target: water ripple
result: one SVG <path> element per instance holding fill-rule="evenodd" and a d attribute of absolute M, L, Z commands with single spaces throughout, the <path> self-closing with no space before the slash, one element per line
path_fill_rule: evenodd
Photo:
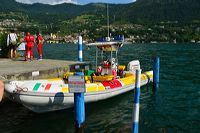
<path fill-rule="evenodd" d="M 142 133 L 186 133 L 190 132 L 195 133 L 199 133 L 200 129 L 199 122 L 200 124 L 200 89 L 200 70 L 199 72 L 200 64 L 200 55 L 199 53 L 200 49 L 199 45 L 183 44 L 136 44 L 132 45 L 125 45 L 119 52 L 119 64 L 127 64 L 130 60 L 139 59 L 143 70 L 148 70 L 152 69 L 153 57 L 160 56 L 161 61 L 160 80 L 160 87 L 156 93 L 152 93 L 152 84 L 146 87 L 142 87 L 140 105 L 139 131 Z M 74 132 L 73 109 L 66 110 L 38 115 L 29 111 L 22 106 L 14 103 L 10 103 L 6 105 L 1 105 L 0 116 L 0 133 L 41 133 L 46 132 L 50 133 L 59 132 L 72 133 Z M 104 101 L 86 104 L 86 122 L 85 133 L 131 133 L 131 127 L 133 104 L 133 91 Z M 68 60 L 77 60 L 77 45 L 55 45 L 44 45 L 44 58 Z M 94 48 L 84 52 L 84 60 L 94 62 L 94 58 L 95 52 Z"/>

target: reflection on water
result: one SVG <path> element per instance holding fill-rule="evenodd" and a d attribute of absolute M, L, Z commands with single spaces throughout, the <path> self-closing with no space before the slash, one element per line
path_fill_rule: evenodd
<path fill-rule="evenodd" d="M 144 71 L 152 69 L 153 57 L 157 55 L 160 56 L 161 61 L 160 80 L 160 88 L 154 95 L 151 90 L 151 85 L 142 87 L 140 105 L 140 116 L 139 131 L 142 133 L 184 133 L 188 132 L 197 133 L 200 131 L 200 111 L 200 77 L 199 79 L 200 71 L 199 72 L 200 64 L 200 56 L 199 54 L 200 46 L 196 45 L 186 44 L 172 45 L 174 44 L 136 44 L 132 45 L 124 45 L 119 52 L 119 64 L 127 64 L 130 60 L 139 59 L 141 63 L 141 66 Z M 22 106 L 15 103 L 10 102 L 7 104 L 0 104 L 0 133 L 53 133 L 57 132 L 64 133 L 74 133 L 74 122 L 73 118 L 74 114 L 73 109 L 69 109 L 60 111 L 41 114 L 33 113 Z M 131 129 L 133 98 L 133 91 L 104 101 L 86 104 L 86 122 L 85 133 L 130 133 Z M 44 58 L 70 60 L 77 60 L 77 46 L 73 45 L 44 45 Z M 94 61 L 94 59 L 95 51 L 92 47 L 89 51 L 84 50 L 84 61 Z"/>

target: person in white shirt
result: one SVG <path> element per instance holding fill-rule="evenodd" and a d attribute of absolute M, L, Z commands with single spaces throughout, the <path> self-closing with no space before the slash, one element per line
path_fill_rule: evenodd
<path fill-rule="evenodd" d="M 17 36 L 15 32 L 13 31 L 15 30 L 11 30 L 11 33 L 8 34 L 7 39 L 7 46 L 9 47 L 10 51 L 10 56 L 11 58 L 15 58 L 16 56 L 17 42 L 18 37 Z"/>

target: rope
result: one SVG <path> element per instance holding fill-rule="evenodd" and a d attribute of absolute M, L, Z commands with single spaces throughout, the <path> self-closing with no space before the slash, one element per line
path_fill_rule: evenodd
<path fill-rule="evenodd" d="M 14 89 L 13 92 L 14 93 L 27 92 L 28 90 L 28 88 L 26 87 L 23 88 L 16 85 L 15 91 Z M 11 82 L 9 80 L 4 77 L 0 75 L 0 79 L 4 79 L 3 80 L 4 83 Z"/>
<path fill-rule="evenodd" d="M 16 89 L 12 91 L 14 92 L 12 93 L 14 93 L 27 92 L 28 90 L 28 88 L 26 87 L 23 88 L 16 85 Z"/>
<path fill-rule="evenodd" d="M 148 83 L 150 83 L 151 79 L 149 75 L 147 73 L 143 73 L 147 78 L 148 79 Z"/>

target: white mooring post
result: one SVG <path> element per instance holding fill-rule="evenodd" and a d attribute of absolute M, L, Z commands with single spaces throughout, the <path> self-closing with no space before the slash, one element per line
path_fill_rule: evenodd
<path fill-rule="evenodd" d="M 141 69 L 137 69 L 136 72 L 135 88 L 134 99 L 133 113 L 132 118 L 132 133 L 138 133 L 139 129 L 139 105 L 140 91 L 141 75 Z"/>
<path fill-rule="evenodd" d="M 79 57 L 78 55 L 78 61 L 82 62 L 83 60 L 83 43 L 82 36 L 79 36 L 78 39 L 78 51 L 79 55 L 78 53 Z"/>

